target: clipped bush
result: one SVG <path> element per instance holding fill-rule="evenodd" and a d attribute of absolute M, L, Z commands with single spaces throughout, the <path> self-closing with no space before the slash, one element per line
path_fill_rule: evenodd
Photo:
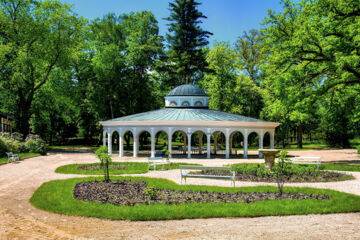
<path fill-rule="evenodd" d="M 45 143 L 45 141 L 40 138 L 40 136 L 32 134 L 29 134 L 25 140 L 25 145 L 29 152 L 40 153 L 41 155 L 45 155 L 47 151 Z"/>

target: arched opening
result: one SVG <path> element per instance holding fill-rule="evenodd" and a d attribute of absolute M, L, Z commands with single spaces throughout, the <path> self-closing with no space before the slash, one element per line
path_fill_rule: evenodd
<path fill-rule="evenodd" d="M 230 136 L 230 157 L 237 158 L 243 158 L 244 156 L 243 149 L 244 151 L 244 138 L 243 134 L 239 131 L 234 131 Z"/>
<path fill-rule="evenodd" d="M 190 104 L 188 101 L 183 101 L 182 104 L 183 107 L 187 107 L 191 105 Z"/>
<path fill-rule="evenodd" d="M 251 132 L 248 136 L 248 158 L 258 158 L 259 141 L 259 137 L 257 133 L 255 132 Z"/>
<path fill-rule="evenodd" d="M 201 101 L 200 101 L 196 101 L 194 105 L 198 107 L 204 106 L 203 105 Z"/>
<path fill-rule="evenodd" d="M 112 139 L 112 152 L 114 155 L 114 152 L 118 152 L 119 150 L 119 133 L 117 131 L 113 131 L 111 137 L 112 137 L 111 141 Z"/>
<path fill-rule="evenodd" d="M 264 149 L 268 149 L 272 148 L 270 146 L 270 140 L 271 142 L 270 138 L 270 134 L 271 133 L 267 132 L 264 134 L 263 141 L 263 147 Z"/>
<path fill-rule="evenodd" d="M 171 156 L 174 158 L 186 158 L 187 152 L 187 144 L 188 140 L 187 139 L 187 135 L 184 131 L 180 130 L 176 130 L 178 131 L 173 132 L 171 138 L 171 146 L 172 144 L 171 151 Z"/>
<path fill-rule="evenodd" d="M 161 130 L 155 134 L 155 156 L 166 156 L 166 154 L 165 154 L 168 149 L 168 135 L 165 131 Z"/>
<path fill-rule="evenodd" d="M 201 158 L 205 158 L 206 156 L 207 151 L 206 146 L 207 139 L 206 138 L 206 134 L 202 131 L 198 130 L 200 131 L 195 131 L 191 136 L 191 155 L 196 155 L 195 157 Z"/>
<path fill-rule="evenodd" d="M 171 107 L 176 107 L 177 106 L 177 102 L 175 101 L 171 101 L 170 104 Z"/>
<path fill-rule="evenodd" d="M 151 136 L 149 132 L 144 130 L 140 132 L 139 132 L 137 136 L 138 144 L 138 157 L 148 157 L 150 156 L 151 140 Z"/>
<path fill-rule="evenodd" d="M 224 133 L 220 131 L 215 131 L 211 136 L 212 147 L 211 148 L 211 155 L 216 158 L 217 157 L 225 157 L 226 151 L 226 138 Z"/>
<path fill-rule="evenodd" d="M 128 130 L 123 133 L 123 152 L 124 150 L 123 156 L 133 156 L 133 143 L 134 139 L 133 134 L 130 130 Z"/>

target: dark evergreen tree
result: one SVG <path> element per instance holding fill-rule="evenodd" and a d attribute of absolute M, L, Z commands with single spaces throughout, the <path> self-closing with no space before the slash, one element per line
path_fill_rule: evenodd
<path fill-rule="evenodd" d="M 169 3 L 171 14 L 166 20 L 171 21 L 168 25 L 169 34 L 167 34 L 167 39 L 169 50 L 168 55 L 167 68 L 169 73 L 166 85 L 173 87 L 180 84 L 189 83 L 194 83 L 203 77 L 203 75 L 206 70 L 207 64 L 205 58 L 205 52 L 203 48 L 209 43 L 207 40 L 212 33 L 204 30 L 199 26 L 202 23 L 201 18 L 207 18 L 203 13 L 197 10 L 197 6 L 201 4 L 193 0 L 174 0 L 174 2 Z"/>

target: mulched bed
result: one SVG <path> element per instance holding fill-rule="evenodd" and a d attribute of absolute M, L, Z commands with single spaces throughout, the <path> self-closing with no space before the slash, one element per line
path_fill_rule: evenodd
<path fill-rule="evenodd" d="M 316 174 L 312 175 L 308 175 L 296 176 L 297 175 L 288 176 L 285 178 L 285 182 L 324 182 L 341 181 L 345 180 L 352 179 L 352 176 L 341 173 L 329 171 L 321 171 L 320 175 Z M 243 181 L 266 182 L 276 182 L 276 181 L 275 177 L 271 176 L 265 176 L 267 177 L 247 174 L 237 173 L 236 174 L 235 180 L 239 181 Z M 200 172 L 203 175 L 213 175 L 224 176 L 229 175 L 229 171 L 214 171 L 204 170 Z M 194 173 L 196 172 L 191 172 Z"/>
<path fill-rule="evenodd" d="M 117 181 L 107 183 L 105 182 L 98 182 L 85 182 L 77 183 L 73 192 L 74 197 L 78 200 L 99 202 L 100 203 L 108 203 L 121 206 L 133 206 L 137 204 L 154 204 L 158 203 L 167 204 L 198 203 L 229 203 L 244 202 L 249 203 L 273 199 L 284 199 L 301 200 L 306 199 L 329 200 L 329 196 L 297 193 L 283 193 L 283 195 L 279 195 L 279 193 L 269 192 L 255 192 L 245 193 L 240 191 L 233 193 L 207 192 L 183 191 L 149 188 L 145 182 Z"/>
<path fill-rule="evenodd" d="M 79 170 L 103 170 L 104 168 L 104 166 L 100 165 L 83 165 L 76 168 Z M 127 168 L 126 167 L 125 165 L 121 165 L 115 164 L 117 165 L 112 164 L 110 166 L 109 164 L 109 169 L 123 170 Z"/>

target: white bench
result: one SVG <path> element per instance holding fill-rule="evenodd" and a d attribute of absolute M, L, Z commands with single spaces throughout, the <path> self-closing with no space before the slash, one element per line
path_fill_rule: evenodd
<path fill-rule="evenodd" d="M 231 167 L 210 167 L 206 166 L 186 165 L 180 165 L 181 181 L 181 185 L 184 178 L 186 185 L 186 178 L 209 178 L 226 179 L 230 179 L 231 183 L 232 186 L 235 187 L 235 171 L 231 171 Z M 231 174 L 229 175 L 209 175 L 198 173 L 191 174 L 188 172 L 193 171 L 204 171 L 202 170 L 227 171 Z"/>
<path fill-rule="evenodd" d="M 6 153 L 8 157 L 8 164 L 9 162 L 13 162 L 13 163 L 17 161 L 18 160 L 20 160 L 19 154 L 14 154 L 11 152 L 6 152 Z"/>
<path fill-rule="evenodd" d="M 165 158 L 159 157 L 152 157 L 154 158 L 149 157 L 147 158 L 148 162 L 148 168 L 150 169 L 151 166 L 155 167 L 154 168 L 154 170 L 156 170 L 156 166 L 159 165 L 163 165 L 161 166 L 168 165 L 170 167 L 171 162 L 170 161 L 170 160 Z"/>
<path fill-rule="evenodd" d="M 322 158 L 320 157 L 313 156 L 303 157 L 299 157 L 301 156 L 293 158 L 292 163 L 297 164 L 317 164 L 317 168 L 319 169 L 319 165 L 321 164 L 322 160 Z M 316 160 L 316 162 L 312 161 L 307 161 L 312 159 L 312 160 Z M 301 161 L 301 160 L 305 160 L 306 161 Z"/>

